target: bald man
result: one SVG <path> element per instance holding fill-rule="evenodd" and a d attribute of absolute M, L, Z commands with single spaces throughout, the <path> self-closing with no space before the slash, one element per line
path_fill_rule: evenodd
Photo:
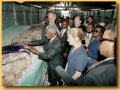
<path fill-rule="evenodd" d="M 116 86 L 117 84 L 117 78 L 116 74 L 117 74 L 116 66 L 115 61 L 116 63 L 115 52 L 115 47 L 116 49 L 115 43 L 115 39 L 116 35 L 115 32 L 114 25 L 110 24 L 106 26 L 106 29 L 101 40 L 99 41 L 101 42 L 100 47 L 100 54 L 106 57 L 106 59 L 101 61 L 97 63 L 92 65 L 86 73 L 81 83 L 82 86 Z"/>
<path fill-rule="evenodd" d="M 74 20 L 74 25 L 70 28 L 82 28 L 85 33 L 86 31 L 86 26 L 82 24 L 82 18 L 80 16 L 76 16 Z"/>

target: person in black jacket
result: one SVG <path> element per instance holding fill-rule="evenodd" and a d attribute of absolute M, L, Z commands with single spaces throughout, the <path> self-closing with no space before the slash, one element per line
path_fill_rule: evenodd
<path fill-rule="evenodd" d="M 86 26 L 82 24 L 83 20 L 80 16 L 76 16 L 74 20 L 74 25 L 70 28 L 82 28 L 83 31 L 86 32 Z"/>
<path fill-rule="evenodd" d="M 31 47 L 29 48 L 31 52 L 34 52 L 32 53 L 37 54 L 39 59 L 43 60 L 48 62 L 48 81 L 50 82 L 50 86 L 57 86 L 57 80 L 58 82 L 60 78 L 59 76 L 55 70 L 56 67 L 60 65 L 61 66 L 63 62 L 63 57 L 61 52 L 62 50 L 62 46 L 60 38 L 57 36 L 57 27 L 55 25 L 51 24 L 52 25 L 48 25 L 46 28 L 46 33 L 47 41 L 46 39 L 36 40 L 29 43 L 30 44 L 26 43 L 26 44 L 30 46 L 37 46 L 44 45 L 44 43 L 47 47 L 47 50 L 43 53 L 36 50 L 35 48 Z"/>
<path fill-rule="evenodd" d="M 49 24 L 49 20 L 47 15 L 44 20 L 45 20 L 45 24 L 44 27 L 45 27 Z"/>
<path fill-rule="evenodd" d="M 116 37 L 114 29 L 114 25 L 110 24 L 108 25 L 107 25 L 105 29 L 106 29 L 101 40 L 99 41 L 101 42 L 100 47 L 100 54 L 108 58 L 106 58 L 106 59 L 94 64 L 89 68 L 84 77 L 81 83 L 82 86 L 116 86 L 117 84 L 117 78 L 116 73 L 117 73 L 115 62 L 116 61 L 115 54 L 115 47 L 116 49 L 115 45 L 116 41 L 115 43 L 115 37 Z"/>
<path fill-rule="evenodd" d="M 62 43 L 62 53 L 64 58 L 63 65 L 64 70 L 67 62 L 67 58 L 70 48 L 69 44 L 67 40 L 67 33 L 68 27 L 67 29 L 68 25 L 68 21 L 67 20 L 63 20 L 62 23 L 61 35 L 60 35 Z"/>
<path fill-rule="evenodd" d="M 116 53 L 116 32 L 114 28 L 114 25 L 110 24 L 108 25 L 107 25 L 105 29 L 106 29 L 101 40 L 99 41 L 101 41 L 100 48 L 100 54 L 106 57 L 106 59 L 102 60 L 97 63 L 93 64 L 86 72 L 84 76 L 81 81 L 80 86 L 116 86 L 117 84 L 117 77 L 116 72 L 117 74 L 116 61 L 116 57 L 115 59 Z M 58 66 L 56 69 L 59 74 L 61 77 L 65 82 L 69 86 L 78 86 L 79 84 L 75 83 L 71 76 L 63 70 L 63 69 Z"/>
<path fill-rule="evenodd" d="M 68 28 L 69 29 L 73 27 L 74 25 L 74 20 L 75 19 L 71 18 L 67 21 L 69 21 Z"/>
<path fill-rule="evenodd" d="M 60 27 L 58 23 L 55 23 L 56 18 L 56 14 L 54 12 L 50 12 L 46 15 L 48 16 L 49 23 L 46 24 L 42 29 L 41 38 L 43 39 L 47 39 L 45 35 L 46 30 L 46 26 L 53 24 L 56 25 L 57 29 L 57 33 L 58 35 L 60 31 Z M 46 51 L 47 47 L 48 46 L 44 45 L 43 46 L 44 51 Z"/>

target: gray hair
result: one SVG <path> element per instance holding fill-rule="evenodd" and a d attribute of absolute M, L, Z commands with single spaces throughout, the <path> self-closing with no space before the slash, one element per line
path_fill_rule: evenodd
<path fill-rule="evenodd" d="M 117 33 L 116 34 L 116 29 L 114 24 L 109 24 L 105 27 L 105 31 L 106 30 L 112 31 L 111 32 L 109 35 L 113 40 L 115 38 Z"/>
<path fill-rule="evenodd" d="M 115 25 L 113 24 L 110 24 L 106 25 L 105 29 L 108 30 L 116 31 L 115 30 Z"/>
<path fill-rule="evenodd" d="M 47 29 L 52 33 L 57 34 L 57 29 L 56 25 L 52 24 L 50 25 L 49 25 L 45 28 Z"/>

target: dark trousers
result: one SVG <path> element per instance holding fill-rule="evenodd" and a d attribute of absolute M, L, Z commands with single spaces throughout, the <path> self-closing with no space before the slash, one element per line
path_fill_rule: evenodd
<path fill-rule="evenodd" d="M 62 64 L 63 69 L 65 69 L 67 61 L 67 57 L 64 57 L 63 62 L 63 66 Z"/>
<path fill-rule="evenodd" d="M 51 69 L 48 65 L 48 81 L 50 82 L 50 86 L 57 86 L 57 80 L 59 82 L 60 81 L 60 77 L 56 71 Z"/>

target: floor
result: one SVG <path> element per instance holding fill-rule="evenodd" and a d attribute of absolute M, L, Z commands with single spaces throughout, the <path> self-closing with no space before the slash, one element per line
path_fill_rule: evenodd
<path fill-rule="evenodd" d="M 45 80 L 43 86 L 49 86 L 50 84 L 48 81 L 48 73 L 46 72 L 45 76 Z"/>
<path fill-rule="evenodd" d="M 50 84 L 48 81 L 48 73 L 46 72 L 45 76 L 45 80 L 43 86 L 49 86 Z M 65 86 L 67 85 L 62 85 Z M 58 84 L 57 86 L 59 86 Z"/>

